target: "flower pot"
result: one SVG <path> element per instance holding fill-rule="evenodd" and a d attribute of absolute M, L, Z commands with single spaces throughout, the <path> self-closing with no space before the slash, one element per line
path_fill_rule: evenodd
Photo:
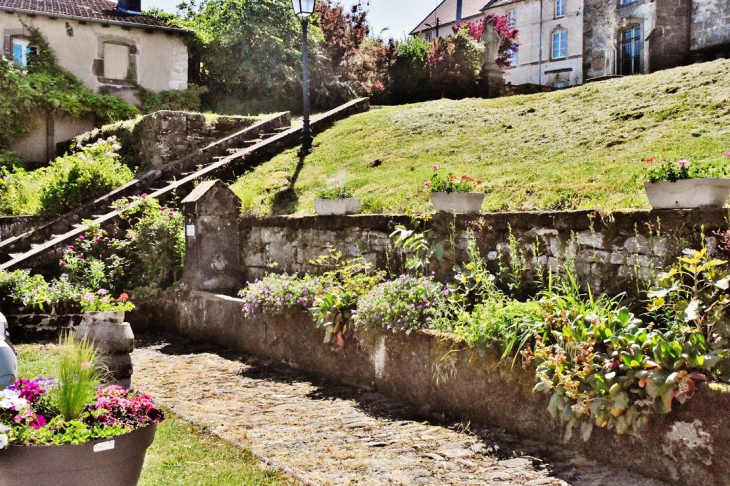
<path fill-rule="evenodd" d="M 349 198 L 344 198 L 340 199 L 315 199 L 315 208 L 317 215 L 338 215 L 355 214 L 358 212 L 361 201 L 359 199 Z"/>
<path fill-rule="evenodd" d="M 124 322 L 124 311 L 115 312 L 84 312 L 82 321 L 75 331 L 76 338 L 85 337 L 93 343 L 100 356 L 102 364 L 107 367 L 113 379 L 109 384 L 117 384 L 125 388 L 131 388 L 132 363 L 130 354 L 134 348 L 134 335 L 129 323 Z"/>
<path fill-rule="evenodd" d="M 147 448 L 153 443 L 157 425 L 155 423 L 111 439 L 102 439 L 79 444 L 28 446 L 10 446 L 5 450 L 0 451 L 0 485 L 27 486 L 133 486 L 137 484 L 141 473 Z"/>
<path fill-rule="evenodd" d="M 485 197 L 485 193 L 458 193 L 436 192 L 431 194 L 431 200 L 436 211 L 443 211 L 448 213 L 471 214 L 475 214 L 480 212 L 481 206 Z"/>
<path fill-rule="evenodd" d="M 730 195 L 730 179 L 712 178 L 701 178 L 699 179 L 688 179 L 675 181 L 645 182 L 645 189 L 652 208 L 657 209 L 682 209 L 706 207 L 723 207 Z"/>

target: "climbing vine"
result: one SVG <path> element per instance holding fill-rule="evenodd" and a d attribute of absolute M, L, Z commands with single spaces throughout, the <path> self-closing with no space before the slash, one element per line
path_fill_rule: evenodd
<path fill-rule="evenodd" d="M 108 95 L 95 94 L 78 81 L 73 75 L 59 66 L 52 50 L 38 30 L 25 26 L 30 32 L 30 42 L 34 49 L 29 56 L 27 69 L 22 68 L 14 62 L 4 58 L 0 59 L 0 149 L 7 148 L 10 144 L 31 132 L 37 123 L 39 115 L 67 115 L 76 117 L 93 115 L 100 123 L 129 117 L 138 113 L 137 109 L 118 98 Z"/>

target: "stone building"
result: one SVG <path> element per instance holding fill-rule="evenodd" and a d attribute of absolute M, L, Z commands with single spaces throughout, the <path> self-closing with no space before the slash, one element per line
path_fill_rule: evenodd
<path fill-rule="evenodd" d="M 88 88 L 95 92 L 103 91 L 118 96 L 128 102 L 136 103 L 134 83 L 154 92 L 186 89 L 188 80 L 188 51 L 185 38 L 190 32 L 153 17 L 142 15 L 140 0 L 120 0 L 119 5 L 108 0 L 0 0 L 0 31 L 3 35 L 3 55 L 24 67 L 33 48 L 30 42 L 30 29 L 37 29 L 52 49 L 59 65 L 73 75 Z M 94 127 L 92 119 L 50 118 L 40 115 L 39 127 L 30 135 L 11 148 L 27 160 L 33 162 L 41 162 L 51 159 L 55 151 L 55 143 L 69 139 Z"/>
<path fill-rule="evenodd" d="M 562 88 L 583 83 L 583 0 L 490 0 L 482 10 L 483 15 L 507 15 L 511 26 L 519 31 L 517 41 L 519 45 L 518 51 L 512 55 L 512 65 L 504 72 L 504 79 L 509 84 L 516 85 L 535 84 Z"/>
<path fill-rule="evenodd" d="M 584 71 L 587 80 L 604 76 L 649 73 L 698 61 L 712 60 L 718 57 L 730 55 L 730 2 L 723 0 L 585 0 L 584 49 Z"/>
<path fill-rule="evenodd" d="M 438 36 L 448 35 L 455 24 L 465 20 L 480 20 L 488 14 L 507 15 L 512 26 L 520 31 L 518 38 L 519 49 L 503 76 L 506 83 L 513 85 L 544 85 L 560 88 L 584 83 L 588 80 L 608 76 L 647 73 L 700 61 L 730 56 L 730 0 L 445 0 L 410 33 L 431 40 L 436 34 L 435 26 L 439 25 Z"/>

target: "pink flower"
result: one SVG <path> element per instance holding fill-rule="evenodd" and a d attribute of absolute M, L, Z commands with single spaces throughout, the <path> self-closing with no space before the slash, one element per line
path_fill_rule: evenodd
<path fill-rule="evenodd" d="M 679 160 L 677 164 L 679 168 L 681 168 L 685 167 L 689 165 L 689 161 L 685 160 Z"/>
<path fill-rule="evenodd" d="M 66 266 L 66 262 L 62 261 L 60 262 L 60 266 Z"/>
<path fill-rule="evenodd" d="M 434 170 L 438 170 L 439 166 L 437 165 L 433 165 L 432 168 Z"/>
<path fill-rule="evenodd" d="M 79 370 L 88 370 L 90 369 L 92 365 L 90 361 L 89 363 L 88 361 L 80 364 L 79 368 L 81 369 Z"/>
<path fill-rule="evenodd" d="M 79 236 L 78 240 L 82 241 L 86 238 L 82 235 L 80 236 Z"/>
<path fill-rule="evenodd" d="M 429 187 L 431 184 L 430 180 L 425 182 L 422 184 L 426 187 Z"/>
<path fill-rule="evenodd" d="M 730 158 L 730 151 L 728 151 L 724 153 L 725 156 L 729 158 Z"/>
<path fill-rule="evenodd" d="M 650 157 L 646 158 L 646 163 L 652 163 L 656 160 L 655 157 Z"/>
<path fill-rule="evenodd" d="M 147 195 L 148 194 L 144 193 L 140 196 L 142 199 L 146 199 Z"/>
<path fill-rule="evenodd" d="M 70 250 L 74 250 L 75 246 L 74 248 L 74 245 L 69 245 L 68 248 Z"/>
<path fill-rule="evenodd" d="M 81 298 L 89 302 L 93 302 L 94 298 L 93 294 L 87 293 Z"/>
<path fill-rule="evenodd" d="M 109 292 L 105 289 L 99 289 L 97 292 L 97 294 L 102 296 L 107 294 Z"/>

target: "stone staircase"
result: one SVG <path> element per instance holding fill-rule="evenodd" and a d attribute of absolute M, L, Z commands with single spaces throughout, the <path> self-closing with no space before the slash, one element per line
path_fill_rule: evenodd
<path fill-rule="evenodd" d="M 152 170 L 123 186 L 85 205 L 27 232 L 0 242 L 0 270 L 11 270 L 22 268 L 31 268 L 43 260 L 47 261 L 55 257 L 59 258 L 65 248 L 89 229 L 83 220 L 91 220 L 92 224 L 104 227 L 120 222 L 120 212 L 112 207 L 112 203 L 120 198 L 146 194 L 165 203 L 182 198 L 189 194 L 200 181 L 214 179 L 230 182 L 248 170 L 284 150 L 295 147 L 300 143 L 300 127 L 291 127 L 291 115 L 287 112 L 275 115 L 237 133 L 213 143 L 183 158 Z M 314 134 L 320 132 L 335 122 L 355 114 L 369 110 L 369 99 L 363 98 L 352 101 L 313 119 L 311 123 Z"/>

